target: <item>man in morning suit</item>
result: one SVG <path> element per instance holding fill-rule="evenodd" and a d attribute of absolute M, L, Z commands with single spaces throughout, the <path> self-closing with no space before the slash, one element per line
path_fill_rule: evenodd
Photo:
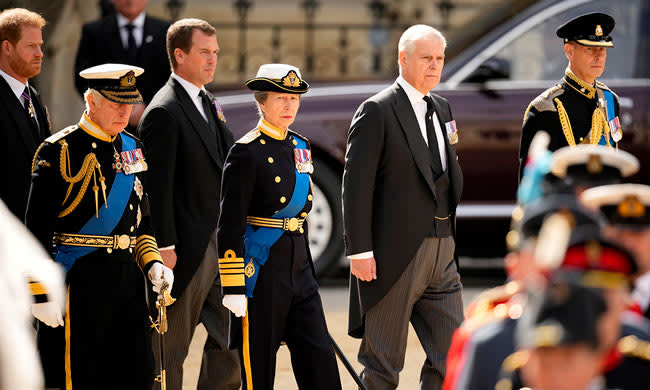
<path fill-rule="evenodd" d="M 216 234 L 223 163 L 234 140 L 226 125 L 223 113 L 211 94 L 203 86 L 213 80 L 219 49 L 214 28 L 205 21 L 197 19 L 182 19 L 172 25 L 167 32 L 167 50 L 173 73 L 165 86 L 158 91 L 145 111 L 138 131 L 144 143 L 151 169 L 147 180 L 153 191 L 151 206 L 155 216 L 153 220 L 165 264 L 173 268 L 175 273 L 173 296 L 179 299 L 168 311 L 169 327 L 165 342 L 168 389 L 182 389 L 182 367 L 196 326 L 201 321 L 208 331 L 198 389 L 239 390 L 240 378 L 237 352 L 228 350 L 229 312 L 222 304 L 221 284 L 218 275 L 218 262 Z"/>
<path fill-rule="evenodd" d="M 446 41 L 440 32 L 429 26 L 415 25 L 405 31 L 399 41 L 398 52 L 400 75 L 393 85 L 365 101 L 356 112 L 349 130 L 343 184 L 343 199 L 346 254 L 351 261 L 349 335 L 362 338 L 358 358 L 364 367 L 362 378 L 368 389 L 395 389 L 398 385 L 398 376 L 403 367 L 409 322 L 413 325 L 427 357 L 421 371 L 420 384 L 422 389 L 440 389 L 445 373 L 445 360 L 453 332 L 463 319 L 461 293 L 462 287 L 455 257 L 455 211 L 461 195 L 463 179 L 456 153 L 457 132 L 448 102 L 443 98 L 429 91 L 439 83 L 444 61 Z"/>
<path fill-rule="evenodd" d="M 170 23 L 166 21 L 146 15 L 145 10 L 148 0 L 111 0 L 116 12 L 99 20 L 88 23 L 83 26 L 75 63 L 75 87 L 81 96 L 86 88 L 86 83 L 79 75 L 80 71 L 91 66 L 107 63 L 119 63 L 135 65 L 145 69 L 145 73 L 138 79 L 138 88 L 141 92 L 144 102 L 134 106 L 129 122 L 129 129 L 135 131 L 145 107 L 151 100 L 153 96 L 165 83 L 169 77 L 170 71 L 165 65 L 167 61 L 165 46 L 165 35 Z"/>
<path fill-rule="evenodd" d="M 0 164 L 3 168 L 0 189 L 0 196 L 11 212 L 23 222 L 30 186 L 30 175 L 33 156 L 38 146 L 50 133 L 50 127 L 45 108 L 41 101 L 38 93 L 28 80 L 40 73 L 43 54 L 41 47 L 43 43 L 41 30 L 46 22 L 39 14 L 20 8 L 4 10 L 0 15 L 0 129 L 3 141 L 0 145 Z"/>

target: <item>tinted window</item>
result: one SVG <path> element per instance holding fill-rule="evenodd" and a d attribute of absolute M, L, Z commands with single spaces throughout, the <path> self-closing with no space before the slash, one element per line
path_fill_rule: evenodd
<path fill-rule="evenodd" d="M 567 10 L 551 17 L 519 36 L 493 57 L 510 63 L 510 80 L 555 80 L 560 78 L 563 74 L 568 62 L 564 53 L 561 41 L 555 34 L 557 27 L 576 16 L 591 12 L 604 12 L 614 17 L 616 25 L 612 35 L 615 47 L 608 50 L 606 70 L 601 78 L 639 78 L 648 77 L 649 69 L 648 39 L 650 39 L 649 0 L 627 0 L 623 1 L 597 0 Z"/>

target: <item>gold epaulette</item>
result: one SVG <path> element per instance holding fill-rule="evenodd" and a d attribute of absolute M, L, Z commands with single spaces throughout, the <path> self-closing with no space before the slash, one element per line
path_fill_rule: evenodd
<path fill-rule="evenodd" d="M 597 88 L 605 90 L 607 90 L 613 93 L 617 100 L 618 100 L 618 95 L 611 90 L 607 85 L 600 81 L 596 80 L 595 84 Z"/>
<path fill-rule="evenodd" d="M 238 140 L 237 139 L 236 143 L 241 144 L 247 144 L 258 138 L 261 134 L 261 132 L 256 128 L 250 131 Z"/>
<path fill-rule="evenodd" d="M 619 340 L 618 345 L 618 349 L 622 355 L 629 356 L 643 360 L 650 361 L 650 342 L 642 340 L 637 337 L 633 335 L 629 335 Z"/>
<path fill-rule="evenodd" d="M 543 92 L 539 95 L 531 102 L 530 106 L 534 107 L 538 111 L 556 111 L 556 107 L 553 103 L 553 99 L 563 94 L 564 93 L 564 89 L 561 84 L 557 84 Z"/>
<path fill-rule="evenodd" d="M 53 144 L 57 142 L 64 137 L 68 135 L 79 128 L 77 125 L 71 125 L 53 134 L 49 137 L 45 139 L 45 141 L 40 144 L 34 154 L 32 162 L 31 171 L 33 173 L 37 163 L 37 158 L 40 151 L 46 144 Z M 50 162 L 42 160 L 38 162 L 39 166 L 40 165 L 52 166 Z"/>
<path fill-rule="evenodd" d="M 79 129 L 79 125 L 71 125 L 53 134 L 49 137 L 45 139 L 45 142 L 53 144 L 57 142 L 64 137 L 68 135 L 78 129 Z"/>

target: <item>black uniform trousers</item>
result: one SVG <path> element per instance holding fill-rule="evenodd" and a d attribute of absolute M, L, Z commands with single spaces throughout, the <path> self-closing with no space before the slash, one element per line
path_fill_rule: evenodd
<path fill-rule="evenodd" d="M 46 388 L 57 388 L 66 389 L 66 371 L 74 390 L 107 389 L 129 389 L 146 390 L 151 389 L 154 378 L 154 366 L 147 309 L 144 296 L 146 286 L 144 276 L 130 256 L 104 255 L 106 250 L 100 247 L 95 252 L 77 260 L 67 275 L 68 291 L 68 300 L 64 327 L 50 328 L 41 324 L 39 342 L 57 344 L 55 356 L 50 355 L 46 365 Z"/>
<path fill-rule="evenodd" d="M 305 238 L 302 234 L 286 232 L 271 248 L 269 257 L 265 265 L 261 268 L 252 298 L 248 298 L 248 323 L 249 349 L 242 348 L 241 353 L 243 389 L 247 389 L 247 374 L 251 375 L 253 390 L 273 389 L 276 365 L 276 355 L 282 341 L 285 341 L 290 352 L 293 371 L 300 390 L 335 390 L 341 388 L 333 347 L 329 337 L 317 284 L 309 261 Z M 250 370 L 246 370 L 247 352 L 250 358 Z"/>

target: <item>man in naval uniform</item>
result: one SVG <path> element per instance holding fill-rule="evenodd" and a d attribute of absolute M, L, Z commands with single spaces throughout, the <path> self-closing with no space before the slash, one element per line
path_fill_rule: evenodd
<path fill-rule="evenodd" d="M 556 85 L 545 91 L 532 101 L 525 112 L 520 145 L 519 159 L 520 165 L 519 176 L 521 180 L 528 156 L 530 144 L 535 134 L 540 130 L 548 132 L 550 136 L 549 150 L 554 151 L 564 146 L 574 146 L 581 143 L 606 145 L 613 147 L 622 139 L 622 132 L 619 120 L 619 106 L 618 97 L 604 83 L 595 80 L 604 72 L 607 53 L 607 48 L 614 46 L 610 34 L 615 24 L 614 19 L 608 15 L 600 13 L 590 13 L 570 20 L 557 29 L 556 33 L 564 42 L 564 50 L 569 61 L 564 78 Z"/>
<path fill-rule="evenodd" d="M 46 366 L 46 388 L 101 389 L 115 388 L 150 389 L 153 382 L 153 359 L 146 301 L 149 292 L 142 275 L 147 275 L 157 293 L 164 284 L 173 284 L 173 272 L 163 265 L 151 227 L 147 194 L 142 185 L 142 175 L 147 166 L 139 141 L 124 131 L 133 105 L 143 101 L 135 84 L 137 76 L 144 71 L 139 67 L 117 64 L 105 64 L 86 69 L 80 74 L 89 84 L 85 94 L 86 108 L 78 124 L 68 127 L 46 139 L 37 150 L 32 169 L 32 182 L 26 215 L 26 224 L 52 256 L 66 270 L 67 300 L 64 321 L 65 333 L 45 327 L 39 329 L 39 346 L 48 339 L 65 337 L 65 348 L 40 354 Z"/>

